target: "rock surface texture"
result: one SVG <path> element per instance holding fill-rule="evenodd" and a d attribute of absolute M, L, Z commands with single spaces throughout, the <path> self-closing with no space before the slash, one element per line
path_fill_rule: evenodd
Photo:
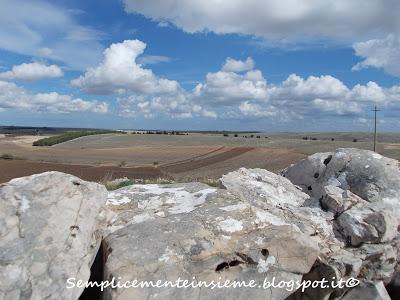
<path fill-rule="evenodd" d="M 215 188 L 201 183 L 134 185 L 109 192 L 105 206 L 105 191 L 97 185 L 83 182 L 74 177 L 57 173 L 48 173 L 14 180 L 2 186 L 0 191 L 1 201 L 0 277 L 0 291 L 7 297 L 44 298 L 50 294 L 65 299 L 77 299 L 81 290 L 67 290 L 62 285 L 71 274 L 87 281 L 90 266 L 99 243 L 99 235 L 103 236 L 103 280 L 126 282 L 174 282 L 178 279 L 198 282 L 255 281 L 255 288 L 198 288 L 153 287 L 137 288 L 107 287 L 103 293 L 103 299 L 374 299 L 390 299 L 387 291 L 398 291 L 400 248 L 399 228 L 400 214 L 400 174 L 398 162 L 369 151 L 353 149 L 340 149 L 331 153 L 318 153 L 286 169 L 279 175 L 260 169 L 240 169 L 221 177 L 221 188 Z M 328 281 L 328 288 L 308 288 L 302 291 L 289 283 L 304 280 L 320 280 L 324 278 Z M 355 278 L 361 283 L 354 288 L 333 286 L 330 282 Z M 287 285 L 263 287 L 264 283 L 285 281 Z"/>
<path fill-rule="evenodd" d="M 48 172 L 41 174 L 15 179 L 0 186 L 0 299 L 77 299 L 83 290 L 78 288 L 66 289 L 66 280 L 71 277 L 88 281 L 90 274 L 90 267 L 99 247 L 101 239 L 100 226 L 101 222 L 100 217 L 102 208 L 106 202 L 107 192 L 104 187 L 98 184 L 85 182 L 76 177 L 58 172 Z"/>

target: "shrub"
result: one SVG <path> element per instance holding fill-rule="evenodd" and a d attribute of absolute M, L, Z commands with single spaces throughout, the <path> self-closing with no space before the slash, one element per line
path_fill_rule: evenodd
<path fill-rule="evenodd" d="M 13 160 L 14 158 L 14 156 L 10 154 L 2 154 L 0 157 L 0 159 L 7 160 Z"/>
<path fill-rule="evenodd" d="M 105 183 L 105 186 L 107 190 L 112 191 L 110 190 L 115 190 L 124 187 L 129 186 L 134 184 L 134 182 L 132 180 L 128 179 L 119 181 L 117 180 L 113 181 L 109 181 Z"/>
<path fill-rule="evenodd" d="M 358 141 L 355 137 L 353 140 L 353 142 L 357 142 Z"/>

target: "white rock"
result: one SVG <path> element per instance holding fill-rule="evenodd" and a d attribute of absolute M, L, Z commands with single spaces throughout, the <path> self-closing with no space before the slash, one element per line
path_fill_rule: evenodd
<path fill-rule="evenodd" d="M 100 212 L 106 200 L 107 191 L 104 187 L 98 184 L 83 181 L 76 177 L 58 172 L 48 172 L 41 174 L 15 179 L 0 186 L 0 299 L 77 299 L 81 293 L 83 289 L 79 288 L 66 289 L 66 280 L 70 277 L 74 277 L 78 280 L 88 280 L 90 275 L 90 267 L 99 247 L 101 239 Z"/>

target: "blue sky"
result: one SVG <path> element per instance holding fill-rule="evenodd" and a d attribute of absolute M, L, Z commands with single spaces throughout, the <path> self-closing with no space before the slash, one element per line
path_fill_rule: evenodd
<path fill-rule="evenodd" d="M 371 109 L 375 104 L 382 109 L 380 127 L 386 131 L 398 131 L 400 106 L 400 22 L 394 12 L 399 11 L 400 5 L 393 1 L 357 0 L 316 1 L 294 0 L 250 0 L 214 1 L 186 0 L 144 1 L 134 0 L 112 1 L 44 1 L 0 0 L 0 124 L 7 125 L 210 130 L 311 131 L 364 131 L 372 129 Z"/>

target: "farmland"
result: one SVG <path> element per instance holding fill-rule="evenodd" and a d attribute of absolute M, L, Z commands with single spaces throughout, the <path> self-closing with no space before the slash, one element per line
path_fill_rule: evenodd
<path fill-rule="evenodd" d="M 34 147 L 32 142 L 47 136 L 0 136 L 0 155 L 15 157 L 19 159 L 0 159 L 0 182 L 4 182 L 13 178 L 50 170 L 64 171 L 92 181 L 125 177 L 132 178 L 165 178 L 182 181 L 216 179 L 223 174 L 241 167 L 256 168 L 264 168 L 276 172 L 305 157 L 316 152 L 330 151 L 341 147 L 372 148 L 372 135 L 365 133 L 244 133 L 237 134 L 207 133 L 190 133 L 186 135 L 112 133 L 106 134 L 84 136 L 49 147 Z M 379 138 L 378 153 L 400 160 L 400 134 L 380 134 Z"/>

